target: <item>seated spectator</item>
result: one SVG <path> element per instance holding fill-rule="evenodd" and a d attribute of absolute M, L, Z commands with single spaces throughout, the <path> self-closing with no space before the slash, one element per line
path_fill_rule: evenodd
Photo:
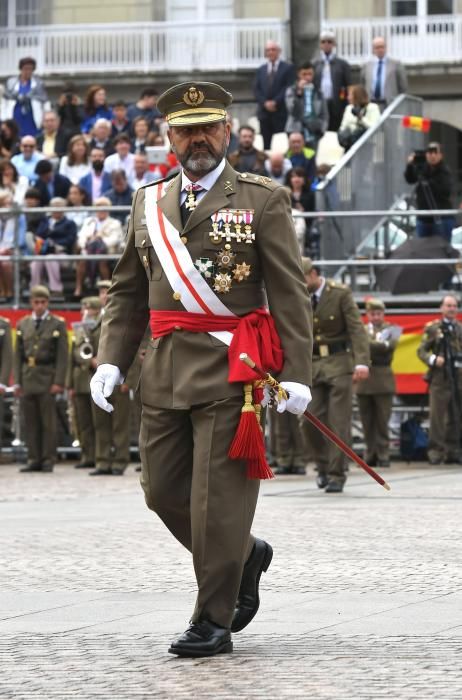
<path fill-rule="evenodd" d="M 135 119 L 132 125 L 132 128 L 134 135 L 133 139 L 131 141 L 131 151 L 136 154 L 141 153 L 145 153 L 146 143 L 147 138 L 149 131 L 149 124 L 148 120 L 144 117 L 139 116 Z"/>
<path fill-rule="evenodd" d="M 315 195 L 311 188 L 306 172 L 303 168 L 297 167 L 290 170 L 287 174 L 285 183 L 290 192 L 291 204 L 293 212 L 302 212 L 315 211 Z M 294 223 L 302 255 L 304 254 L 308 245 L 312 221 L 311 219 L 304 219 L 300 217 L 294 217 Z"/>
<path fill-rule="evenodd" d="M 67 197 L 67 205 L 78 208 L 84 207 L 90 205 L 90 197 L 85 189 L 79 185 L 71 184 Z M 79 232 L 85 220 L 89 217 L 89 212 L 84 210 L 72 212 L 68 211 L 66 214 L 67 218 L 76 223 L 78 233 Z"/>
<path fill-rule="evenodd" d="M 314 181 L 316 177 L 316 172 L 315 151 L 305 145 L 303 134 L 299 132 L 292 132 L 289 136 L 289 148 L 285 156 L 292 162 L 292 167 L 302 167 L 305 171 L 309 179 L 310 183 Z"/>
<path fill-rule="evenodd" d="M 111 134 L 112 127 L 110 121 L 106 119 L 98 119 L 95 124 L 91 132 L 92 136 L 89 142 L 89 149 L 98 148 L 104 150 L 104 158 L 114 153 L 114 149 Z"/>
<path fill-rule="evenodd" d="M 127 116 L 127 106 L 123 100 L 119 100 L 113 104 L 112 110 L 113 114 L 111 123 L 112 125 L 111 138 L 116 137 L 120 133 L 128 133 L 130 130 L 130 122 Z"/>
<path fill-rule="evenodd" d="M 73 82 L 68 81 L 64 84 L 63 93 L 59 96 L 57 104 L 57 111 L 60 122 L 61 129 L 64 135 L 65 145 L 64 150 L 67 151 L 68 142 L 73 136 L 81 133 L 81 125 L 84 118 L 84 113 L 81 99 L 76 92 L 76 87 Z"/>
<path fill-rule="evenodd" d="M 0 161 L 0 188 L 8 190 L 12 194 L 14 203 L 22 205 L 24 201 L 24 197 L 29 185 L 28 179 L 24 176 L 19 174 L 14 164 L 5 158 Z"/>
<path fill-rule="evenodd" d="M 20 148 L 20 153 L 12 157 L 11 161 L 18 171 L 18 175 L 26 177 L 30 184 L 34 184 L 37 177 L 35 172 L 35 168 L 38 162 L 44 159 L 43 154 L 36 149 L 36 139 L 32 136 L 25 136 L 21 139 Z"/>
<path fill-rule="evenodd" d="M 85 134 L 90 132 L 98 118 L 104 118 L 111 121 L 112 117 L 112 111 L 106 101 L 106 91 L 104 87 L 100 85 L 93 85 L 88 88 L 85 98 L 84 105 L 84 119 L 81 125 L 81 131 Z"/>
<path fill-rule="evenodd" d="M 42 125 L 43 111 L 49 107 L 48 97 L 42 80 L 33 74 L 36 68 L 36 60 L 31 57 L 24 57 L 19 60 L 19 75 L 8 78 L 4 89 L 1 107 L 1 119 L 15 119 L 21 137 L 30 135 L 35 137 Z"/>
<path fill-rule="evenodd" d="M 42 160 L 37 163 L 35 170 L 37 178 L 34 187 L 40 192 L 40 206 L 47 206 L 52 198 L 56 197 L 60 197 L 64 199 L 68 196 L 69 189 L 71 185 L 71 181 L 66 177 L 58 173 L 54 173 L 52 163 L 48 160 Z"/>
<path fill-rule="evenodd" d="M 228 153 L 227 159 L 234 169 L 239 172 L 248 172 L 262 175 L 266 175 L 265 165 L 266 155 L 265 153 L 256 149 L 254 145 L 255 137 L 255 130 L 250 126 L 244 125 L 239 128 L 239 147 L 237 151 Z"/>
<path fill-rule="evenodd" d="M 266 159 L 265 164 L 265 169 L 268 176 L 280 184 L 284 184 L 288 172 L 293 168 L 290 160 L 280 153 L 272 153 L 269 158 Z"/>
<path fill-rule="evenodd" d="M 103 196 L 109 199 L 111 204 L 115 206 L 131 206 L 132 202 L 132 198 L 134 190 L 129 186 L 126 174 L 123 169 L 112 170 L 111 180 L 112 186 L 110 189 L 103 193 Z M 128 212 L 118 211 L 113 213 L 113 217 L 119 220 L 121 224 L 124 224 L 128 216 Z"/>
<path fill-rule="evenodd" d="M 60 126 L 59 118 L 55 111 L 49 110 L 44 113 L 42 129 L 37 136 L 37 147 L 47 159 L 55 161 L 58 166 L 58 159 L 62 157 L 66 152 L 67 144 L 67 140 L 63 131 Z"/>
<path fill-rule="evenodd" d="M 19 130 L 16 122 L 12 119 L 5 119 L 0 126 L 0 157 L 10 159 L 11 157 L 19 152 Z"/>
<path fill-rule="evenodd" d="M 104 171 L 110 175 L 115 170 L 124 170 L 128 181 L 133 175 L 133 163 L 134 155 L 130 152 L 131 144 L 130 138 L 127 134 L 123 133 L 117 136 L 114 140 L 115 153 L 106 158 L 104 164 Z"/>
<path fill-rule="evenodd" d="M 348 90 L 348 99 L 349 103 L 345 109 L 340 127 L 337 134 L 339 143 L 346 151 L 371 127 L 379 121 L 381 115 L 379 106 L 369 100 L 368 94 L 364 87 L 359 85 L 351 85 Z"/>
<path fill-rule="evenodd" d="M 327 103 L 322 94 L 314 85 L 314 68 L 311 62 L 306 62 L 297 70 L 297 83 L 286 89 L 285 100 L 288 116 L 285 128 L 286 133 L 298 132 L 302 134 L 307 145 L 316 150 L 319 141 L 327 129 L 329 118 Z"/>
<path fill-rule="evenodd" d="M 78 184 L 80 180 L 91 171 L 91 166 L 89 162 L 88 151 L 88 145 L 83 135 L 76 135 L 71 138 L 68 145 L 67 155 L 62 158 L 59 167 L 59 173 L 67 177 L 73 184 Z"/>
<path fill-rule="evenodd" d="M 41 212 L 29 212 L 25 214 L 26 220 L 26 239 L 28 252 L 34 255 L 35 249 L 35 237 L 44 238 L 48 227 L 48 219 L 45 213 Z M 38 190 L 34 188 L 30 188 L 25 192 L 24 202 L 24 206 L 28 208 L 35 208 L 40 207 L 40 194 Z"/>
<path fill-rule="evenodd" d="M 109 216 L 109 212 L 105 207 L 111 206 L 111 201 L 105 197 L 100 197 L 94 201 L 95 206 L 103 208 L 86 219 L 78 235 L 78 247 L 80 252 L 93 255 L 104 254 L 116 254 L 120 252 L 123 246 L 124 236 L 120 221 Z M 76 282 L 74 296 L 81 297 L 85 279 L 88 273 L 90 278 L 89 283 L 90 289 L 95 286 L 96 269 L 98 268 L 101 279 L 110 279 L 111 273 L 108 261 L 104 259 L 98 262 L 82 260 L 77 263 Z"/>
<path fill-rule="evenodd" d="M 130 181 L 130 185 L 135 192 L 140 187 L 156 180 L 159 179 L 154 173 L 149 170 L 149 163 L 145 154 L 135 154 L 134 161 L 134 175 Z"/>
<path fill-rule="evenodd" d="M 51 210 L 51 214 L 48 218 L 48 225 L 43 237 L 36 236 L 35 241 L 35 250 L 36 254 L 45 256 L 49 255 L 72 254 L 77 238 L 77 228 L 75 223 L 66 217 L 64 212 Z M 46 270 L 50 292 L 56 294 L 61 294 L 63 289 L 60 272 L 60 261 L 48 261 L 44 260 L 31 262 L 31 288 L 42 283 L 42 274 L 44 269 Z M 65 199 L 55 196 L 50 202 L 50 207 L 65 207 L 67 203 Z"/>
<path fill-rule="evenodd" d="M 110 175 L 104 172 L 104 152 L 101 148 L 93 147 L 90 152 L 90 162 L 91 168 L 90 172 L 79 181 L 79 185 L 86 190 L 90 198 L 90 204 L 98 198 L 107 190 L 111 187 L 111 180 Z"/>
<path fill-rule="evenodd" d="M 156 90 L 149 88 L 144 88 L 138 101 L 127 109 L 127 117 L 132 124 L 137 117 L 141 116 L 148 120 L 149 130 L 158 131 L 158 124 L 162 118 L 160 113 L 156 106 L 157 102 L 158 94 Z M 132 130 L 132 136 L 134 136 L 133 128 Z"/>
<path fill-rule="evenodd" d="M 11 213 L 0 214 L 0 256 L 13 255 L 15 247 L 16 225 L 16 217 Z M 11 262 L 5 261 L 0 261 L 0 297 L 4 297 L 9 302 L 13 296 L 13 267 Z M 26 220 L 24 215 L 20 215 L 18 222 L 18 237 L 17 244 L 21 252 L 26 253 Z M 9 190 L 0 189 L 0 208 L 10 208 L 13 204 L 13 195 Z"/>

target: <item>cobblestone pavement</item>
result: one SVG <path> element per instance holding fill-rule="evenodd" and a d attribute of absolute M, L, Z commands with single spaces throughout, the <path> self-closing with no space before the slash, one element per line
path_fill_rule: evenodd
<path fill-rule="evenodd" d="M 462 468 L 397 464 L 382 473 L 393 488 L 389 494 L 358 470 L 353 468 L 344 494 L 324 494 L 315 487 L 312 473 L 305 477 L 286 477 L 263 483 L 254 531 L 271 542 L 276 556 L 261 585 L 262 607 L 252 625 L 234 638 L 234 654 L 211 659 L 181 660 L 166 653 L 170 641 L 185 628 L 194 603 L 195 585 L 189 556 L 146 508 L 133 468 L 122 477 L 92 478 L 64 463 L 51 474 L 20 475 L 15 466 L 0 466 L 0 699 L 64 699 L 68 698 L 130 700 L 134 698 L 295 698 L 355 700 L 386 698 L 397 700 L 450 700 L 462 697 L 462 587 L 460 567 Z"/>

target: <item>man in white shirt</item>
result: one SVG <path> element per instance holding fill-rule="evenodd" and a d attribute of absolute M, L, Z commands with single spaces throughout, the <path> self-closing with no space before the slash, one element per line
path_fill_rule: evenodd
<path fill-rule="evenodd" d="M 124 170 L 128 181 L 130 181 L 134 176 L 134 154 L 130 152 L 131 144 L 130 138 L 126 133 L 122 132 L 116 136 L 113 142 L 116 152 L 105 159 L 104 166 L 104 172 L 111 175 L 114 170 Z"/>

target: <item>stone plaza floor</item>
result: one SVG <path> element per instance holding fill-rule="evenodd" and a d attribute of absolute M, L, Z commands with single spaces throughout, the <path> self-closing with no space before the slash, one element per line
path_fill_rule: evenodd
<path fill-rule="evenodd" d="M 185 629 L 196 597 L 190 555 L 177 544 L 158 519 L 147 510 L 133 466 L 121 477 L 88 478 L 87 473 L 62 463 L 53 474 L 19 474 L 16 465 L 0 465 L 0 699 L 81 699 L 184 698 L 294 698 L 355 700 L 389 698 L 394 700 L 457 699 L 462 698 L 462 612 L 461 535 L 462 467 L 395 464 L 381 472 L 393 489 L 388 493 L 357 468 L 352 466 L 344 494 L 326 494 L 316 488 L 312 470 L 304 477 L 284 477 L 263 483 L 253 531 L 273 544 L 274 560 L 261 582 L 261 611 L 250 626 L 234 638 L 234 653 L 210 659 L 179 659 L 166 652 L 171 640 Z"/>

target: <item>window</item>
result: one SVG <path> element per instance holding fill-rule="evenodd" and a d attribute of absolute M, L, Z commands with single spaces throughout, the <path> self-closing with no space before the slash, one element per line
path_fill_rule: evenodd
<path fill-rule="evenodd" d="M 427 9 L 428 15 L 440 15 L 453 14 L 453 0 L 428 0 L 428 5 Z"/>
<path fill-rule="evenodd" d="M 416 16 L 417 14 L 417 0 L 391 0 L 391 17 Z"/>
<path fill-rule="evenodd" d="M 41 4 L 40 0 L 16 0 L 16 22 L 17 26 L 33 26 L 41 23 Z"/>
<path fill-rule="evenodd" d="M 204 19 L 215 20 L 233 19 L 233 14 L 234 0 L 167 0 L 167 21 L 199 21 Z"/>

